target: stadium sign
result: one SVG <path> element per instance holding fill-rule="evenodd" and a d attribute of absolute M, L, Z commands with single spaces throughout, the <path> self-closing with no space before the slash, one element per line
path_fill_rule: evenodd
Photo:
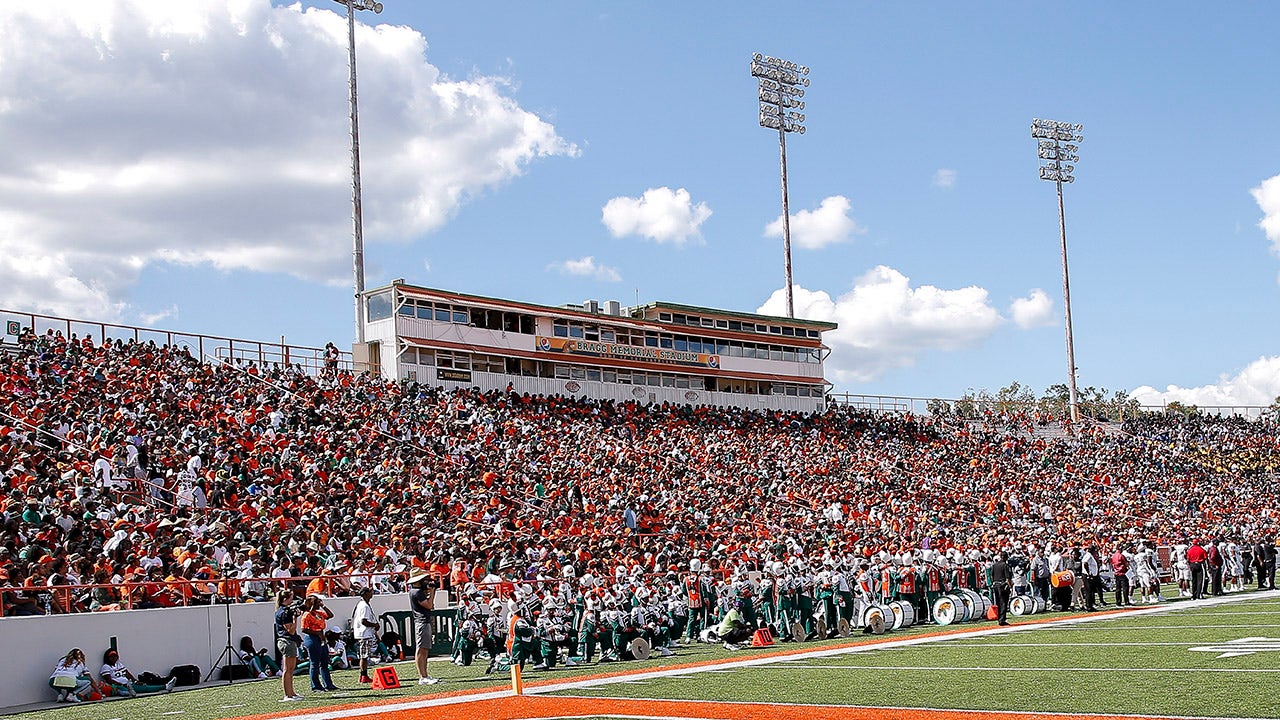
<path fill-rule="evenodd" d="M 1221 645 L 1202 646 L 1189 648 L 1191 652 L 1210 652 L 1219 653 L 1218 659 L 1249 655 L 1260 652 L 1275 651 L 1280 651 L 1280 638 L 1254 637 L 1248 637 L 1233 640 Z"/>
<path fill-rule="evenodd" d="M 536 340 L 537 350 L 544 352 L 552 352 L 653 362 L 666 362 L 685 365 L 693 365 L 714 368 L 720 368 L 720 355 L 602 342 L 538 336 Z"/>

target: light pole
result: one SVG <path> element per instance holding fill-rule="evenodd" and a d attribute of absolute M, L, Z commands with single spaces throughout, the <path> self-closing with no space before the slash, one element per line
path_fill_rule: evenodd
<path fill-rule="evenodd" d="M 1069 372 L 1068 380 L 1070 416 L 1073 424 L 1079 421 L 1076 370 L 1074 355 L 1073 334 L 1063 196 L 1063 183 L 1073 183 L 1074 163 L 1079 161 L 1077 143 L 1082 141 L 1082 125 L 1035 118 L 1031 128 L 1031 136 L 1038 140 L 1038 156 L 1041 160 L 1040 175 L 1041 180 L 1056 182 L 1059 214 L 1066 334 L 1066 347 Z"/>
<path fill-rule="evenodd" d="M 776 129 L 779 135 L 780 149 L 784 261 L 787 317 L 794 318 L 793 293 L 786 148 L 785 137 L 788 132 L 805 133 L 805 116 L 798 111 L 805 109 L 805 104 L 801 99 L 810 83 L 808 78 L 809 68 L 789 61 L 754 53 L 751 63 L 751 75 L 758 78 L 759 124 L 763 127 Z"/>
<path fill-rule="evenodd" d="M 365 341 L 363 309 L 361 305 L 361 297 L 365 289 L 360 166 L 358 116 L 358 103 L 354 15 L 356 10 L 370 10 L 379 15 L 383 8 L 382 3 L 371 0 L 334 0 L 345 7 L 348 26 L 350 109 L 352 181 L 354 304 L 356 339 L 357 345 Z"/>

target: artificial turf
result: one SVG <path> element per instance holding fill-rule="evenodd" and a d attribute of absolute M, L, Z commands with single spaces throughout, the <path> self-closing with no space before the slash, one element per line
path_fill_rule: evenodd
<path fill-rule="evenodd" d="M 1242 637 L 1280 637 L 1280 615 L 1232 615 L 1251 619 L 1247 628 L 1239 628 L 1215 615 L 1220 612 L 1265 612 L 1265 606 L 1239 602 L 1225 607 L 1179 610 L 1151 615 L 1021 631 L 989 637 L 957 639 L 907 647 L 878 649 L 836 656 L 775 663 L 689 677 L 654 679 L 643 685 L 618 684 L 571 691 L 562 694 L 619 697 L 648 697 L 678 700 L 751 701 L 1069 713 L 1076 712 L 1201 716 L 1280 717 L 1280 650 L 1219 659 L 1219 653 L 1192 651 L 1196 645 L 1220 646 Z M 1212 628 L 1168 628 L 1186 625 L 1219 625 Z M 1142 645 L 1157 642 L 1186 644 Z"/>
<path fill-rule="evenodd" d="M 673 678 L 657 678 L 638 685 L 619 682 L 565 694 L 583 695 L 976 709 L 1270 717 L 1280 717 L 1280 672 L 1255 672 L 1280 668 L 1280 651 L 1221 659 L 1214 653 L 1189 651 L 1192 644 L 1219 644 L 1242 637 L 1280 637 L 1280 602 L 1272 596 L 1213 608 L 1180 610 L 1177 602 L 1169 605 L 1171 612 L 1141 617 L 1124 617 L 975 638 L 954 639 L 904 648 L 877 650 Z M 507 674 L 482 675 L 483 664 L 462 668 L 435 657 L 430 670 L 444 681 L 435 686 L 418 686 L 412 662 L 396 664 L 405 687 L 378 692 L 356 683 L 356 671 L 335 671 L 334 680 L 346 691 L 309 694 L 305 675 L 295 679 L 307 699 L 282 705 L 279 680 L 246 681 L 136 699 L 51 707 L 13 716 L 19 720 L 39 718 L 78 720 L 208 720 L 287 711 L 301 711 L 378 700 L 412 699 L 430 694 L 509 687 Z M 714 644 L 680 648 L 674 658 L 635 662 L 592 664 L 546 672 L 525 672 L 526 683 L 609 673 L 653 670 L 681 663 L 748 658 L 752 652 L 731 653 Z M 1131 671 L 1127 668 L 1178 668 L 1188 670 L 1227 667 L 1250 671 L 1242 673 Z M 815 650 L 849 640 L 775 646 L 782 649 Z M 935 625 L 887 634 L 888 640 L 940 630 Z M 976 667 L 1031 668 L 1018 671 L 971 670 Z M 993 623 L 955 625 L 952 629 L 981 629 Z M 1162 629 L 1165 625 L 1210 627 Z M 1179 645 L 1144 645 L 1157 642 L 1184 643 Z M 1054 619 L 1050 614 L 1028 620 Z"/>

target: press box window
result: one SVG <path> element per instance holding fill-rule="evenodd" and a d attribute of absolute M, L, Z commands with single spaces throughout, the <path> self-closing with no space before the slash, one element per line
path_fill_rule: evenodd
<path fill-rule="evenodd" d="M 371 322 L 388 319 L 392 316 L 392 307 L 391 292 L 388 291 L 369 296 L 366 301 L 367 305 L 367 320 Z"/>

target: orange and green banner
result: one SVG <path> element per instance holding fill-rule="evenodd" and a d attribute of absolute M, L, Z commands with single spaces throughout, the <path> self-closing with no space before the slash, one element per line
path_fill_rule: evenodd
<path fill-rule="evenodd" d="M 647 347 L 576 339 L 538 336 L 536 340 L 538 350 L 542 352 L 551 352 L 652 362 L 665 362 L 714 368 L 720 368 L 720 355 L 675 350 L 671 349 Z"/>

